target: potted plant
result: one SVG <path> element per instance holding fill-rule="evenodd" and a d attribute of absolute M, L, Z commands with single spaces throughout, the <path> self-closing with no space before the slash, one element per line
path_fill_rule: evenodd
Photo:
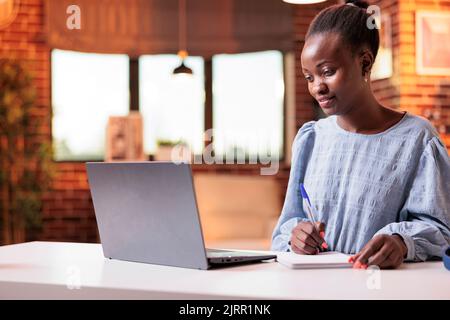
<path fill-rule="evenodd" d="M 32 107 L 34 106 L 36 94 L 31 78 L 23 63 L 17 60 L 5 58 L 0 58 L 0 219 L 2 231 L 2 243 L 7 244 L 27 241 L 27 230 L 35 230 L 41 226 L 41 217 L 42 195 L 48 188 L 53 171 L 51 143 L 43 143 L 36 134 L 38 128 L 41 124 L 32 114 Z"/>

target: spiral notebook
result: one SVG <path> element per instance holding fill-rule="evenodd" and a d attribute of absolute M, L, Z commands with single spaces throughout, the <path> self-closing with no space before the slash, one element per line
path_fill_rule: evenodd
<path fill-rule="evenodd" d="M 303 255 L 297 254 L 293 252 L 281 252 L 277 253 L 277 261 L 281 264 L 293 269 L 304 269 L 327 268 L 351 268 L 352 264 L 348 262 L 350 255 L 348 255 L 337 252 L 329 251 L 331 252 L 326 252 L 320 253 L 316 255 Z"/>

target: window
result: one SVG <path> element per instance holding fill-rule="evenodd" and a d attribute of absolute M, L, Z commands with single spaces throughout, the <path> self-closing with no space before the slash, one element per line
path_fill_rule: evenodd
<path fill-rule="evenodd" d="M 180 63 L 179 57 L 175 55 L 146 55 L 139 58 L 139 76 L 140 110 L 144 120 L 144 152 L 149 153 L 155 153 L 158 140 L 184 141 L 188 144 L 193 152 L 199 155 L 203 150 L 204 112 L 205 95 L 204 88 L 204 63 L 201 57 L 188 57 L 184 63 L 193 70 L 193 76 L 181 76 L 173 77 L 172 72 Z"/>
<path fill-rule="evenodd" d="M 283 54 L 278 51 L 269 51 L 239 54 L 222 54 L 214 56 L 207 66 L 206 73 L 212 75 L 209 85 L 205 87 L 205 63 L 203 58 L 189 56 L 185 63 L 195 74 L 191 77 L 179 78 L 172 75 L 173 70 L 181 63 L 177 55 L 145 55 L 140 57 L 137 64 L 126 55 L 82 53 L 55 49 L 52 53 L 52 71 L 53 139 L 56 161 L 75 161 L 100 160 L 104 158 L 106 124 L 109 116 L 128 115 L 130 107 L 130 88 L 135 88 L 137 82 L 139 90 L 131 90 L 133 100 L 139 100 L 139 109 L 144 119 L 144 153 L 155 154 L 158 140 L 185 141 L 196 155 L 204 151 L 205 124 L 212 125 L 215 156 L 238 160 L 283 158 L 284 114 L 284 95 Z M 212 118 L 205 119 L 205 88 L 212 88 Z M 130 65 L 133 71 L 130 75 Z"/>
<path fill-rule="evenodd" d="M 283 67 L 283 54 L 278 51 L 266 51 L 262 52 L 229 55 L 225 54 L 213 56 L 213 112 L 214 148 L 216 155 L 227 155 L 234 152 L 236 160 L 257 156 L 264 158 L 270 156 L 282 156 L 283 148 L 284 92 Z"/>
<path fill-rule="evenodd" d="M 129 108 L 129 60 L 127 55 L 92 54 L 59 50 L 54 49 L 51 57 L 52 79 L 52 98 L 53 110 L 52 131 L 55 155 L 55 160 L 96 160 L 103 159 L 105 144 L 105 134 L 108 117 L 112 115 L 127 115 Z"/>

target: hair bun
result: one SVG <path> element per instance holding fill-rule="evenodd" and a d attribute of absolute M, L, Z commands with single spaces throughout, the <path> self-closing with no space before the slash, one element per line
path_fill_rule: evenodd
<path fill-rule="evenodd" d="M 359 0 L 346 0 L 346 4 L 353 5 L 360 8 L 367 9 L 369 5 L 367 1 Z"/>

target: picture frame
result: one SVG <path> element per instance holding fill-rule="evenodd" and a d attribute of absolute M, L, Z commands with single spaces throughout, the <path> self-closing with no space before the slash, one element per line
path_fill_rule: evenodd
<path fill-rule="evenodd" d="M 106 132 L 105 162 L 120 161 L 142 161 L 147 160 L 143 148 L 143 120 L 141 115 L 137 112 L 130 112 L 130 114 L 126 116 L 113 116 L 109 117 Z"/>
<path fill-rule="evenodd" d="M 420 75 L 450 76 L 450 12 L 422 11 L 416 11 L 416 73 Z"/>

